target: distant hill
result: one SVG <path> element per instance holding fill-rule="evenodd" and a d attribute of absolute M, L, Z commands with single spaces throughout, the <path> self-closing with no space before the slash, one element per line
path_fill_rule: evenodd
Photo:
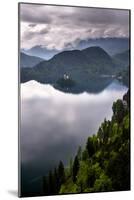
<path fill-rule="evenodd" d="M 97 38 L 95 39 L 82 40 L 80 41 L 79 42 L 77 46 L 78 49 L 82 49 L 93 46 L 98 46 L 104 49 L 108 54 L 112 56 L 116 54 L 126 50 L 130 48 L 129 45 L 129 38 Z"/>
<path fill-rule="evenodd" d="M 115 64 L 112 59 L 102 48 L 98 47 L 90 47 L 83 50 L 76 50 L 68 51 L 64 51 L 54 56 L 53 58 L 46 62 L 42 62 L 35 66 L 36 70 L 38 70 L 37 69 L 50 71 L 52 74 L 51 69 L 54 71 L 55 75 L 57 71 L 58 73 L 58 75 L 64 75 L 64 73 L 66 73 L 71 76 L 75 71 L 75 73 L 80 70 L 83 71 L 85 71 L 90 74 L 101 74 L 99 73 L 107 74 L 111 73 L 110 74 L 116 70 L 115 68 Z"/>
<path fill-rule="evenodd" d="M 113 58 L 114 60 L 122 65 L 127 66 L 129 66 L 130 62 L 129 64 L 129 58 L 130 52 L 131 51 L 128 50 L 124 51 L 120 53 L 114 55 Z"/>
<path fill-rule="evenodd" d="M 20 55 L 20 67 L 29 67 L 29 68 L 33 67 L 38 64 L 42 61 L 43 61 L 43 59 L 38 57 L 26 55 L 25 53 L 21 52 Z"/>
<path fill-rule="evenodd" d="M 80 50 L 90 47 L 94 46 L 98 46 L 104 49 L 108 54 L 113 56 L 114 55 L 121 52 L 121 51 L 125 51 L 125 50 L 129 49 L 129 38 L 97 38 L 95 39 L 81 40 L 77 42 L 71 48 L 70 44 L 67 44 L 62 51 L 73 50 L 75 49 Z M 48 60 L 52 58 L 55 55 L 61 52 L 60 50 L 54 49 L 48 49 L 48 48 L 41 45 L 36 45 L 29 49 L 23 49 L 23 52 L 29 55 L 34 56 L 40 57 L 46 60 Z"/>
<path fill-rule="evenodd" d="M 56 55 L 51 59 L 47 61 L 43 61 L 36 65 L 35 67 L 31 68 L 22 68 L 21 73 L 21 82 L 25 82 L 31 80 L 35 80 L 42 83 L 47 83 L 51 84 L 58 89 L 60 89 L 66 91 L 66 89 L 69 91 L 75 92 L 86 91 L 90 90 L 91 92 L 91 85 L 93 81 L 97 83 L 101 81 L 104 85 L 109 83 L 110 77 L 111 77 L 119 73 L 122 69 L 120 65 L 116 64 L 108 53 L 101 48 L 99 47 L 90 47 L 83 50 L 64 51 Z M 61 87 L 64 86 L 63 88 Z"/>
<path fill-rule="evenodd" d="M 44 59 L 47 60 L 51 59 L 55 54 L 59 53 L 59 51 L 55 49 L 48 49 L 40 45 L 36 45 L 38 46 L 35 46 L 29 49 L 23 49 L 23 51 L 29 55 L 34 56 L 36 56 Z"/>
<path fill-rule="evenodd" d="M 108 53 L 101 48 L 96 46 L 97 47 L 90 47 L 83 50 L 82 49 L 82 54 L 83 52 L 85 56 L 88 63 L 90 64 L 92 72 L 94 73 L 101 74 L 111 74 L 115 72 L 116 70 L 116 66 L 111 57 Z"/>

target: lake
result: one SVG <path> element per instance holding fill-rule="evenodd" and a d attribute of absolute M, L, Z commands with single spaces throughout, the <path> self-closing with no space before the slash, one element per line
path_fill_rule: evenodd
<path fill-rule="evenodd" d="M 84 146 L 88 136 L 96 133 L 101 123 L 103 122 L 104 118 L 110 119 L 112 115 L 112 106 L 113 102 L 120 98 L 122 98 L 126 91 L 127 91 L 127 87 L 126 87 L 116 80 L 113 80 L 110 84 L 101 91 L 97 93 L 89 93 L 85 92 L 78 94 L 65 93 L 56 89 L 52 86 L 39 83 L 35 81 L 31 81 L 21 84 L 21 131 L 20 135 L 21 159 L 21 173 L 22 177 L 21 181 L 22 185 L 22 189 L 24 194 L 40 194 L 41 190 L 41 180 L 43 175 L 47 174 L 48 170 L 52 169 L 62 160 L 65 166 L 69 163 L 70 159 L 74 157 L 80 144 L 82 146 Z"/>

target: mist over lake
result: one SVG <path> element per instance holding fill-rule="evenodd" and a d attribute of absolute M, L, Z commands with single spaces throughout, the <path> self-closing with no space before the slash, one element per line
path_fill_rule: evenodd
<path fill-rule="evenodd" d="M 50 85 L 41 84 L 35 81 L 30 81 L 21 85 L 21 132 L 20 136 L 21 146 L 21 158 L 23 179 L 29 184 L 35 179 L 47 173 L 51 168 L 53 169 L 58 163 L 61 159 L 65 165 L 69 162 L 70 158 L 74 156 L 77 151 L 79 145 L 84 145 L 88 136 L 96 133 L 101 123 L 103 122 L 104 118 L 110 119 L 112 115 L 112 105 L 114 101 L 118 99 L 123 97 L 123 95 L 127 90 L 127 88 L 117 81 L 113 81 L 111 84 L 98 94 L 88 93 L 75 94 L 65 93 L 55 89 Z"/>

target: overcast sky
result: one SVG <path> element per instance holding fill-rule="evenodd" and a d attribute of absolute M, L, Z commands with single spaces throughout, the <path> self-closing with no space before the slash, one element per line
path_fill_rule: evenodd
<path fill-rule="evenodd" d="M 75 47 L 80 40 L 85 40 L 90 38 L 109 37 L 129 37 L 129 12 L 126 10 L 99 9 L 93 8 L 66 7 L 58 6 L 37 5 L 33 4 L 21 4 L 20 9 L 21 31 L 21 48 L 30 48 L 36 45 L 42 45 L 49 49 L 56 49 L 61 50 L 65 48 L 70 45 Z"/>

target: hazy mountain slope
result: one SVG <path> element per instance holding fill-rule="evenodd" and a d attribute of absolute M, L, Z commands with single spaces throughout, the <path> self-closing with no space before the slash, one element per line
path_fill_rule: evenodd
<path fill-rule="evenodd" d="M 44 60 L 41 58 L 39 58 L 34 56 L 30 56 L 25 54 L 21 52 L 20 55 L 20 67 L 32 67 L 36 65 L 42 61 Z"/>
<path fill-rule="evenodd" d="M 55 54 L 59 53 L 59 51 L 55 49 L 48 49 L 40 45 L 36 45 L 38 46 L 35 46 L 31 48 L 26 50 L 25 48 L 23 51 L 28 54 L 33 56 L 37 56 L 46 60 L 51 59 Z"/>
<path fill-rule="evenodd" d="M 124 51 L 130 48 L 129 45 L 129 38 L 95 38 L 97 39 L 82 40 L 78 43 L 77 47 L 78 49 L 82 49 L 93 46 L 98 46 L 102 48 L 110 55 L 114 55 L 121 52 L 122 51 Z"/>
<path fill-rule="evenodd" d="M 131 51 L 128 50 L 124 51 L 120 53 L 116 54 L 113 56 L 114 60 L 122 65 L 127 66 L 129 66 L 129 58 L 130 52 Z"/>

